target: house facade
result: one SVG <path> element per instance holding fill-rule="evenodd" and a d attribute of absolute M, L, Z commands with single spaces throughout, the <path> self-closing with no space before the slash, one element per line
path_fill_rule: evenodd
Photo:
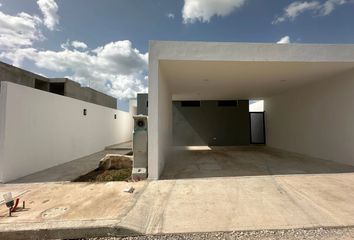
<path fill-rule="evenodd" d="M 256 129 L 264 123 L 264 137 L 267 146 L 319 158 L 354 165 L 354 129 L 351 125 L 354 121 L 354 113 L 350 110 L 354 101 L 354 45 L 306 44 L 267 44 L 151 41 L 149 52 L 149 93 L 148 100 L 149 130 L 148 165 L 149 179 L 159 179 L 165 164 L 169 159 L 170 149 L 175 146 L 216 145 L 231 146 L 253 144 L 252 138 L 263 138 L 258 131 L 257 136 L 252 136 L 252 127 Z M 264 100 L 265 113 L 262 119 L 259 115 L 251 116 L 248 109 L 249 100 Z M 256 124 L 252 124 L 252 119 Z"/>

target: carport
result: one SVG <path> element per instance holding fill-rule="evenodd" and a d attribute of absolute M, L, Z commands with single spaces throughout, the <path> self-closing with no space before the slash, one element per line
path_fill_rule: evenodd
<path fill-rule="evenodd" d="M 354 143 L 354 131 L 352 127 L 354 120 L 354 113 L 347 110 L 353 107 L 354 97 L 354 45 L 273 44 L 219 43 L 195 42 L 171 42 L 151 41 L 149 53 L 149 163 L 148 170 L 150 179 L 168 178 L 179 178 L 168 172 L 169 168 L 162 174 L 165 167 L 190 166 L 188 176 L 193 176 L 193 167 L 198 168 L 193 161 L 182 162 L 183 160 L 203 157 L 207 159 L 202 165 L 206 171 L 199 176 L 242 175 L 344 172 L 352 170 L 349 165 L 353 165 L 354 151 L 352 147 Z M 267 146 L 250 146 L 249 122 L 236 122 L 220 132 L 227 132 L 239 128 L 233 135 L 237 138 L 243 134 L 249 136 L 236 142 L 228 142 L 228 147 L 213 147 L 212 140 L 218 141 L 226 134 L 221 134 L 206 141 L 202 134 L 206 131 L 189 122 L 177 131 L 173 131 L 173 115 L 174 102 L 197 101 L 247 101 L 251 99 L 264 99 Z M 174 138 L 177 133 L 193 133 L 200 138 L 195 141 L 210 149 L 195 149 L 187 142 L 178 142 L 179 147 L 185 144 L 185 150 L 175 149 L 176 142 Z M 238 160 L 241 165 L 253 165 L 249 168 L 231 173 L 226 169 Z M 225 162 L 225 172 L 219 167 L 223 158 Z M 338 163 L 321 162 L 317 159 L 331 160 Z M 248 153 L 245 161 L 239 155 Z M 242 134 L 242 129 L 247 131 Z"/>
<path fill-rule="evenodd" d="M 326 160 L 311 157 L 304 155 L 264 146 L 232 146 L 218 147 L 177 147 L 171 152 L 166 163 L 160 179 L 194 179 L 201 178 L 249 177 L 281 175 L 299 175 L 308 174 L 310 175 L 317 174 L 354 173 L 354 166 Z"/>

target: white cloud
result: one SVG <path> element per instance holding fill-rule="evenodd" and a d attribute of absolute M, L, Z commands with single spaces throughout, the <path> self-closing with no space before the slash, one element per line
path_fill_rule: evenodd
<path fill-rule="evenodd" d="M 148 54 L 140 53 L 138 49 L 133 48 L 129 40 L 112 42 L 91 51 L 83 51 L 64 49 L 60 51 L 42 51 L 31 48 L 16 49 L 10 52 L 0 54 L 0 57 L 11 60 L 20 67 L 22 62 L 25 59 L 32 61 L 37 67 L 65 74 L 71 73 L 70 78 L 84 85 L 89 86 L 100 91 L 107 93 L 119 99 L 125 99 L 134 97 L 137 92 L 147 92 L 147 86 L 146 76 L 147 68 Z"/>
<path fill-rule="evenodd" d="M 70 40 L 65 41 L 67 42 L 61 44 L 60 47 L 65 50 L 67 50 L 71 47 L 71 43 Z"/>
<path fill-rule="evenodd" d="M 167 16 L 169 19 L 174 19 L 175 18 L 175 14 L 171 13 L 168 13 Z"/>
<path fill-rule="evenodd" d="M 341 5 L 351 2 L 348 0 L 327 0 L 322 6 L 320 13 L 321 15 L 326 16 L 324 15 L 328 15 L 333 11 L 334 11 L 337 6 L 337 5 Z"/>
<path fill-rule="evenodd" d="M 42 22 L 40 18 L 36 16 L 32 16 L 26 13 L 22 12 L 16 15 L 12 16 L 13 15 L 8 15 L 0 11 L 0 50 L 4 51 L 6 49 L 22 47 L 27 46 L 31 46 L 34 41 L 43 40 L 44 38 L 40 30 L 39 31 L 39 26 Z"/>
<path fill-rule="evenodd" d="M 286 21 L 287 20 L 294 20 L 297 16 L 306 11 L 313 10 L 315 10 L 319 8 L 320 4 L 318 1 L 306 2 L 301 2 L 297 1 L 292 3 L 284 9 L 284 14 L 281 16 L 276 18 L 275 21 L 273 21 L 274 24 Z"/>
<path fill-rule="evenodd" d="M 4 51 L 8 49 L 32 46 L 35 41 L 40 41 L 45 39 L 41 31 L 43 24 L 50 29 L 53 30 L 56 25 L 58 24 L 59 18 L 57 14 L 58 8 L 57 4 L 52 0 L 38 0 L 37 2 L 40 9 L 44 15 L 44 20 L 37 16 L 22 12 L 18 14 L 14 15 L 9 15 L 4 13 L 0 10 L 0 50 Z"/>
<path fill-rule="evenodd" d="M 56 27 L 59 23 L 59 17 L 57 13 L 58 11 L 58 7 L 57 3 L 53 0 L 38 0 L 37 3 L 44 17 L 44 24 L 47 28 L 51 30 L 55 30 Z"/>
<path fill-rule="evenodd" d="M 72 41 L 71 44 L 71 46 L 75 47 L 73 48 L 82 49 L 86 49 L 88 47 L 87 44 L 83 43 L 85 42 L 77 41 Z"/>
<path fill-rule="evenodd" d="M 209 22 L 213 16 L 226 16 L 232 13 L 236 9 L 242 7 L 246 0 L 184 0 L 184 6 L 182 12 L 184 23 L 193 23 L 197 21 L 204 22 Z"/>
<path fill-rule="evenodd" d="M 289 36 L 285 36 L 281 38 L 277 43 L 278 44 L 287 44 L 291 43 L 290 37 Z"/>
<path fill-rule="evenodd" d="M 328 0 L 323 3 L 322 3 L 318 1 L 306 1 L 302 2 L 300 1 L 296 1 L 287 6 L 284 10 L 284 11 L 283 15 L 276 17 L 276 18 L 273 22 L 273 24 L 275 24 L 283 22 L 288 20 L 292 21 L 301 14 L 307 11 L 310 11 L 320 16 L 324 16 L 328 15 L 335 10 L 336 7 L 351 2 L 350 0 Z"/>
<path fill-rule="evenodd" d="M 33 63 L 40 69 L 56 72 L 63 76 L 67 76 L 85 86 L 89 86 L 95 89 L 121 99 L 125 99 L 133 97 L 138 92 L 147 92 L 147 69 L 148 53 L 142 53 L 137 49 L 132 47 L 132 43 L 128 40 L 112 42 L 89 51 L 86 43 L 79 41 L 68 41 L 60 46 L 64 49 L 57 51 L 45 50 L 41 50 L 33 48 L 33 43 L 44 39 L 41 29 L 44 25 L 53 30 L 58 23 L 56 14 L 57 7 L 54 1 L 48 1 L 38 0 L 38 4 L 45 16 L 43 20 L 37 16 L 33 16 L 26 13 L 20 13 L 16 15 L 8 15 L 0 11 L 0 59 L 9 61 L 14 65 L 20 67 L 25 59 Z"/>

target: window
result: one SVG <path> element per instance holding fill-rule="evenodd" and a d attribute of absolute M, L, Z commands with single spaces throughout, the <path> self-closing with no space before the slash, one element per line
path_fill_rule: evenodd
<path fill-rule="evenodd" d="M 61 95 L 64 95 L 64 91 L 65 85 L 64 83 L 50 83 L 50 92 L 53 93 Z"/>
<path fill-rule="evenodd" d="M 181 103 L 181 107 L 200 107 L 200 101 L 182 101 Z"/>
<path fill-rule="evenodd" d="M 223 101 L 218 101 L 218 107 L 237 107 L 238 105 L 238 101 L 236 100 L 221 100 Z"/>
<path fill-rule="evenodd" d="M 35 88 L 41 90 L 48 91 L 49 89 L 49 83 L 45 81 L 37 79 L 35 79 Z"/>

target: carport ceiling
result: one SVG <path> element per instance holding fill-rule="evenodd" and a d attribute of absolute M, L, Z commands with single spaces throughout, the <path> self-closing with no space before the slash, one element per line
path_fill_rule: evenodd
<path fill-rule="evenodd" d="M 260 99 L 280 93 L 289 89 L 308 84 L 315 81 L 321 81 L 326 80 L 336 75 L 354 68 L 354 63 L 330 62 L 244 62 L 222 61 L 195 61 L 173 60 L 159 60 L 159 66 L 163 74 L 163 78 L 167 81 L 174 100 L 211 100 L 244 99 Z"/>

